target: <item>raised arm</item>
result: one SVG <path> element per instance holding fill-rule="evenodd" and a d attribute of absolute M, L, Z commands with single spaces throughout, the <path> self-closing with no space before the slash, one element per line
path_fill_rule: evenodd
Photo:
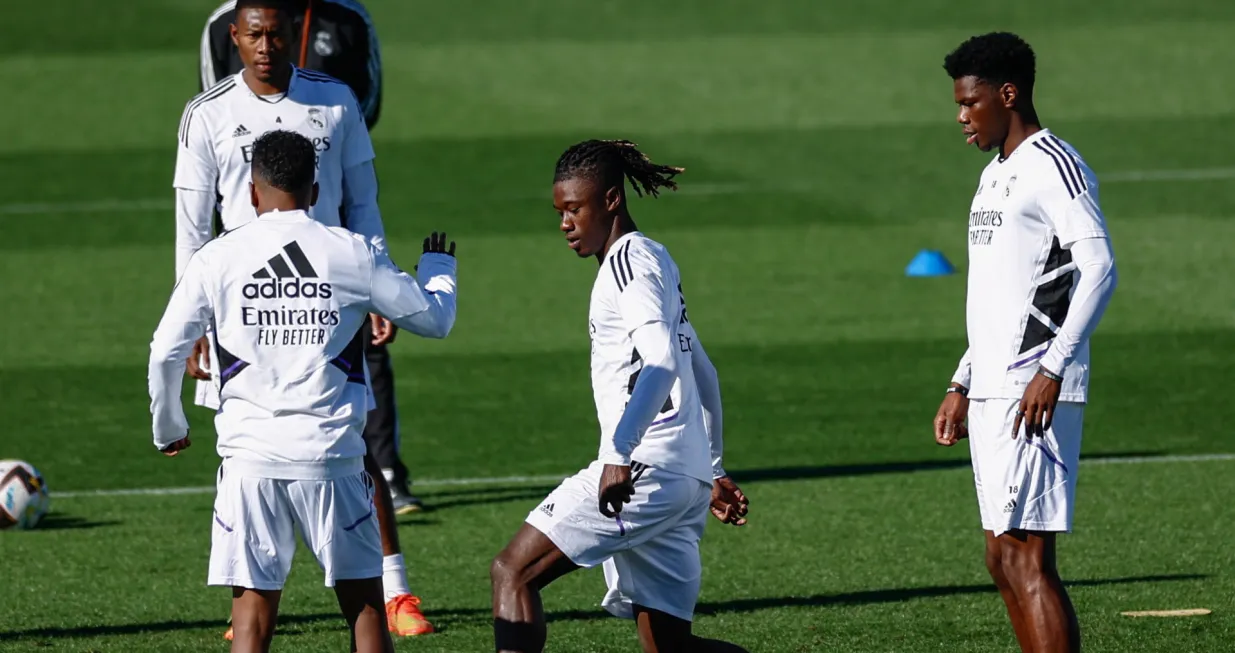
<path fill-rule="evenodd" d="M 435 234 L 425 241 L 425 251 L 418 265 L 419 281 L 396 267 L 382 250 L 369 246 L 373 262 L 369 310 L 390 320 L 400 328 L 427 338 L 444 339 L 453 328 L 456 314 L 456 262 L 453 242 L 447 250 L 444 235 Z"/>

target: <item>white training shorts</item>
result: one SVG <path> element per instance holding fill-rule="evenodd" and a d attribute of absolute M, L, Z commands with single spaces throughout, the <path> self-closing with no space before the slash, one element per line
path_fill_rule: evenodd
<path fill-rule="evenodd" d="M 1020 399 L 975 399 L 970 402 L 968 420 L 970 450 L 983 529 L 998 535 L 1013 529 L 1049 532 L 1067 532 L 1071 529 L 1082 434 L 1083 404 L 1060 402 L 1045 437 L 1026 438 L 1024 426 L 1014 440 L 1011 434 Z"/>
<path fill-rule="evenodd" d="M 382 575 L 383 552 L 373 502 L 372 479 L 364 472 L 327 480 L 287 480 L 248 476 L 226 469 L 226 462 L 219 473 L 213 519 L 212 543 L 207 584 L 265 590 L 280 590 L 285 584 L 296 548 L 295 535 L 297 531 L 324 571 L 326 587 L 333 587 L 337 580 L 376 578 Z"/>
<path fill-rule="evenodd" d="M 608 590 L 601 605 L 616 617 L 633 618 L 633 604 L 689 621 L 693 619 L 702 574 L 699 546 L 709 512 L 711 485 L 700 480 L 636 463 L 632 465 L 635 494 L 617 517 L 606 517 L 599 512 L 599 483 L 604 463 L 595 463 L 566 479 L 528 515 L 526 522 L 543 533 L 576 565 L 588 568 L 602 563 Z"/>

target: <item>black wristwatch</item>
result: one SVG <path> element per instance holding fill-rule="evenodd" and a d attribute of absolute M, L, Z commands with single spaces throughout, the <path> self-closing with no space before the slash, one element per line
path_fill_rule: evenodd
<path fill-rule="evenodd" d="M 955 385 L 951 385 L 946 389 L 946 394 L 951 394 L 955 393 L 967 398 L 969 391 L 969 389 L 963 386 Z"/>

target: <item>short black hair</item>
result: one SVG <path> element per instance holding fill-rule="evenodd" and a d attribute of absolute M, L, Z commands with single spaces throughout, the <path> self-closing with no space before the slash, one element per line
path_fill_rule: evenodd
<path fill-rule="evenodd" d="M 676 190 L 677 186 L 672 177 L 684 172 L 684 168 L 653 163 L 633 142 L 625 140 L 587 140 L 571 146 L 559 157 L 555 172 L 555 182 L 576 178 L 594 179 L 604 184 L 620 184 L 627 178 L 639 197 L 646 193 L 654 197 L 659 194 L 659 188 L 664 187 Z"/>
<path fill-rule="evenodd" d="M 1035 79 L 1036 57 L 1030 45 L 1017 35 L 1006 32 L 993 32 L 969 38 L 945 57 L 944 68 L 953 80 L 971 76 L 994 86 L 1001 86 L 1005 83 L 1013 83 L 1024 98 L 1031 98 Z"/>
<path fill-rule="evenodd" d="M 281 11 L 291 15 L 293 8 L 289 0 L 237 0 L 235 6 L 236 15 L 238 16 L 242 10 L 251 9 L 273 9 Z"/>
<path fill-rule="evenodd" d="M 316 152 L 311 141 L 302 135 L 291 131 L 278 130 L 265 133 L 254 142 L 252 152 L 252 167 L 253 175 L 276 189 L 289 193 L 295 194 L 304 192 L 311 188 L 315 180 L 316 164 Z"/>

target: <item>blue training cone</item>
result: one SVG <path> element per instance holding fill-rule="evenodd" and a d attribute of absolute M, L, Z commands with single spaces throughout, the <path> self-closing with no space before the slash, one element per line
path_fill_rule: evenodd
<path fill-rule="evenodd" d="M 953 273 L 955 269 L 943 253 L 935 250 L 922 250 L 914 257 L 905 270 L 906 275 L 912 277 L 924 277 L 945 276 Z"/>

